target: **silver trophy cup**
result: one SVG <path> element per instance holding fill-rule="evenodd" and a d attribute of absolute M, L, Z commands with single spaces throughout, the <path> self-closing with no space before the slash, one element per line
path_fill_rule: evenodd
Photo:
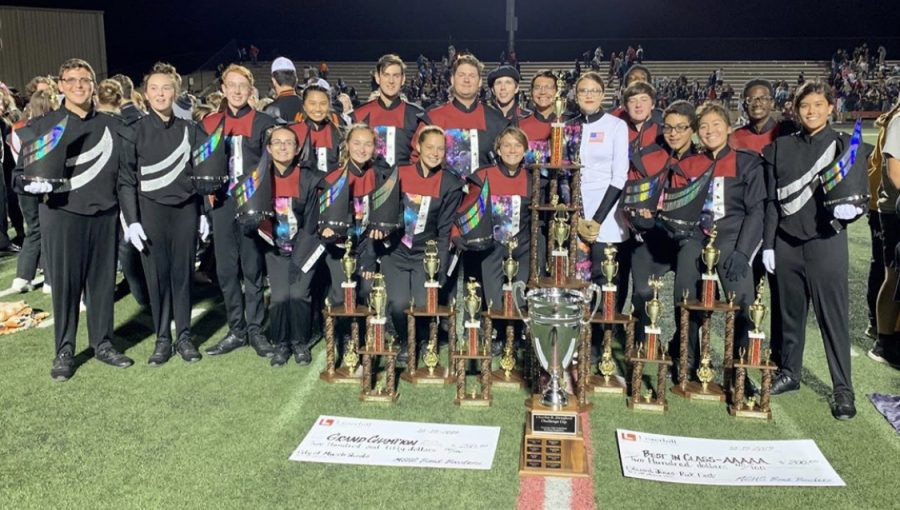
<path fill-rule="evenodd" d="M 582 327 L 589 323 L 601 304 L 600 288 L 593 284 L 584 290 L 553 288 L 533 289 L 525 293 L 525 283 L 520 281 L 513 284 L 513 292 L 528 303 L 528 318 L 524 317 L 518 305 L 519 299 L 514 300 L 517 311 L 530 333 L 533 340 L 534 349 L 542 367 L 550 373 L 550 384 L 542 394 L 541 403 L 556 410 L 560 409 L 568 404 L 568 397 L 560 385 L 560 376 L 571 362 L 579 339 Z M 585 311 L 591 302 L 592 296 L 597 296 L 590 315 L 585 317 Z"/>

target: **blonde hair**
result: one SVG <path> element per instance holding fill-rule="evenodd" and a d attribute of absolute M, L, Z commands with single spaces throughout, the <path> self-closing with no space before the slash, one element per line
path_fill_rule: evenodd
<path fill-rule="evenodd" d="M 356 132 L 366 132 L 372 136 L 373 140 L 378 139 L 375 130 L 366 124 L 362 123 L 357 123 L 350 126 L 345 135 L 343 140 L 340 144 L 339 153 L 340 151 L 339 161 L 341 167 L 345 166 L 350 160 L 349 148 L 348 144 Z"/>
<path fill-rule="evenodd" d="M 527 150 L 528 148 L 528 139 L 526 133 L 520 128 L 513 126 L 509 126 L 502 131 L 496 138 L 494 142 L 494 149 L 495 153 L 499 153 L 501 141 L 505 136 L 510 135 Z"/>
<path fill-rule="evenodd" d="M 117 109 L 121 106 L 124 96 L 123 90 L 121 85 L 118 81 L 111 79 L 105 79 L 98 84 L 96 91 L 98 101 L 101 105 L 111 107 Z"/>
<path fill-rule="evenodd" d="M 36 91 L 31 97 L 28 103 L 25 107 L 25 114 L 27 118 L 31 119 L 39 117 L 51 111 L 58 109 L 60 105 L 57 95 L 48 90 Z"/>
<path fill-rule="evenodd" d="M 231 64 L 222 72 L 221 77 L 222 83 L 224 84 L 226 78 L 229 73 L 236 73 L 242 76 L 248 80 L 251 87 L 255 86 L 254 85 L 254 79 L 253 75 L 248 68 L 244 66 L 236 64 Z"/>

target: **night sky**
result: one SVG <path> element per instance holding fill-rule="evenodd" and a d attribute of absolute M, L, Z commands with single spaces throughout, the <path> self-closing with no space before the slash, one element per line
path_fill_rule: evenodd
<path fill-rule="evenodd" d="M 109 71 L 140 74 L 157 59 L 169 60 L 189 73 L 232 39 L 243 45 L 253 43 L 262 49 L 261 58 L 268 59 L 277 51 L 295 59 L 372 60 L 391 50 L 412 61 L 420 51 L 430 57 L 439 57 L 451 39 L 458 49 L 468 48 L 485 60 L 496 60 L 506 44 L 505 0 L 382 1 L 260 0 L 250 2 L 195 0 L 115 1 L 90 0 L 72 1 L 11 0 L 16 5 L 104 10 Z M 520 60 L 568 60 L 600 43 L 606 51 L 624 49 L 630 43 L 643 43 L 647 59 L 749 59 L 828 59 L 838 45 L 849 49 L 865 40 L 873 51 L 880 44 L 886 45 L 889 59 L 900 59 L 900 12 L 896 1 L 832 0 L 744 3 L 728 1 L 646 0 L 568 0 L 556 1 L 516 0 L 519 25 L 517 48 Z"/>

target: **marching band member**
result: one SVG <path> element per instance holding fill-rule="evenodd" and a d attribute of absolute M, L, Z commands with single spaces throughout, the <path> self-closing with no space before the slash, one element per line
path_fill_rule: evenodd
<path fill-rule="evenodd" d="M 811 300 L 822 336 L 833 387 L 831 410 L 834 417 L 843 421 L 856 415 L 851 375 L 849 313 L 847 224 L 863 215 L 868 192 L 865 158 L 856 157 L 861 141 L 859 127 L 852 136 L 834 131 L 828 122 L 834 108 L 834 98 L 828 85 L 810 81 L 799 87 L 793 104 L 802 129 L 792 136 L 778 138 L 764 150 L 768 202 L 766 207 L 763 261 L 767 271 L 775 275 L 775 291 L 779 297 L 780 331 L 773 331 L 773 339 L 781 339 L 779 369 L 772 386 L 772 395 L 799 390 L 808 306 Z"/>
<path fill-rule="evenodd" d="M 313 84 L 306 87 L 302 94 L 303 108 L 295 123 L 289 126 L 297 135 L 301 143 L 301 159 L 308 161 L 310 165 L 324 175 L 340 167 L 340 150 L 343 137 L 342 133 L 343 119 L 331 110 L 330 92 L 320 85 Z"/>
<path fill-rule="evenodd" d="M 271 291 L 269 308 L 270 334 L 275 350 L 270 364 L 274 367 L 284 366 L 292 354 L 299 365 L 308 365 L 311 361 L 310 346 L 312 311 L 311 287 L 315 267 L 305 267 L 316 246 L 315 231 L 318 210 L 317 193 L 320 178 L 316 170 L 294 164 L 300 150 L 300 142 L 295 132 L 287 127 L 276 127 L 269 132 L 266 148 L 272 160 L 273 180 L 273 216 L 261 225 L 260 232 L 272 246 L 265 253 Z"/>
<path fill-rule="evenodd" d="M 201 203 L 191 180 L 191 152 L 196 143 L 197 128 L 193 123 L 174 117 L 173 104 L 180 90 L 181 78 L 170 64 L 156 63 L 144 80 L 144 91 L 151 112 L 131 123 L 135 133 L 135 158 L 139 172 L 136 182 L 125 181 L 125 190 L 137 198 L 139 216 L 126 219 L 129 241 L 140 254 L 145 271 L 156 338 L 155 349 L 148 362 L 152 367 L 166 363 L 173 354 L 171 327 L 174 318 L 176 330 L 174 349 L 185 361 L 194 362 L 201 359 L 191 336 L 191 286 L 198 229 L 201 237 L 209 236 L 209 226 L 205 216 L 200 214 Z"/>
<path fill-rule="evenodd" d="M 266 131 L 276 124 L 273 118 L 252 108 L 249 103 L 253 85 L 253 75 L 246 67 L 231 64 L 222 74 L 222 90 L 225 95 L 224 109 L 203 119 L 202 126 L 207 133 L 213 133 L 219 124 L 224 121 L 225 146 L 228 159 L 228 184 L 210 196 L 210 215 L 212 222 L 217 276 L 224 297 L 229 331 L 223 339 L 204 352 L 210 356 L 225 354 L 249 343 L 260 357 L 272 357 L 272 347 L 261 330 L 265 313 L 263 296 L 264 274 L 264 247 L 260 238 L 254 233 L 247 233 L 236 219 L 237 201 L 231 192 L 241 177 L 251 173 L 256 168 L 264 151 Z"/>

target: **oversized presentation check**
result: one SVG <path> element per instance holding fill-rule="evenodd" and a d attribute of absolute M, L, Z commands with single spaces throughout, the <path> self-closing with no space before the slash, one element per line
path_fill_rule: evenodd
<path fill-rule="evenodd" d="M 305 462 L 435 468 L 490 470 L 492 464 L 500 431 L 500 427 L 491 427 L 377 420 L 329 416 L 320 416 L 291 456 L 289 460 Z"/>
<path fill-rule="evenodd" d="M 623 474 L 627 477 L 675 483 L 714 485 L 759 486 L 844 486 L 844 483 L 812 440 L 778 440 L 760 441 L 720 440 L 661 435 L 618 429 L 617 438 Z"/>

